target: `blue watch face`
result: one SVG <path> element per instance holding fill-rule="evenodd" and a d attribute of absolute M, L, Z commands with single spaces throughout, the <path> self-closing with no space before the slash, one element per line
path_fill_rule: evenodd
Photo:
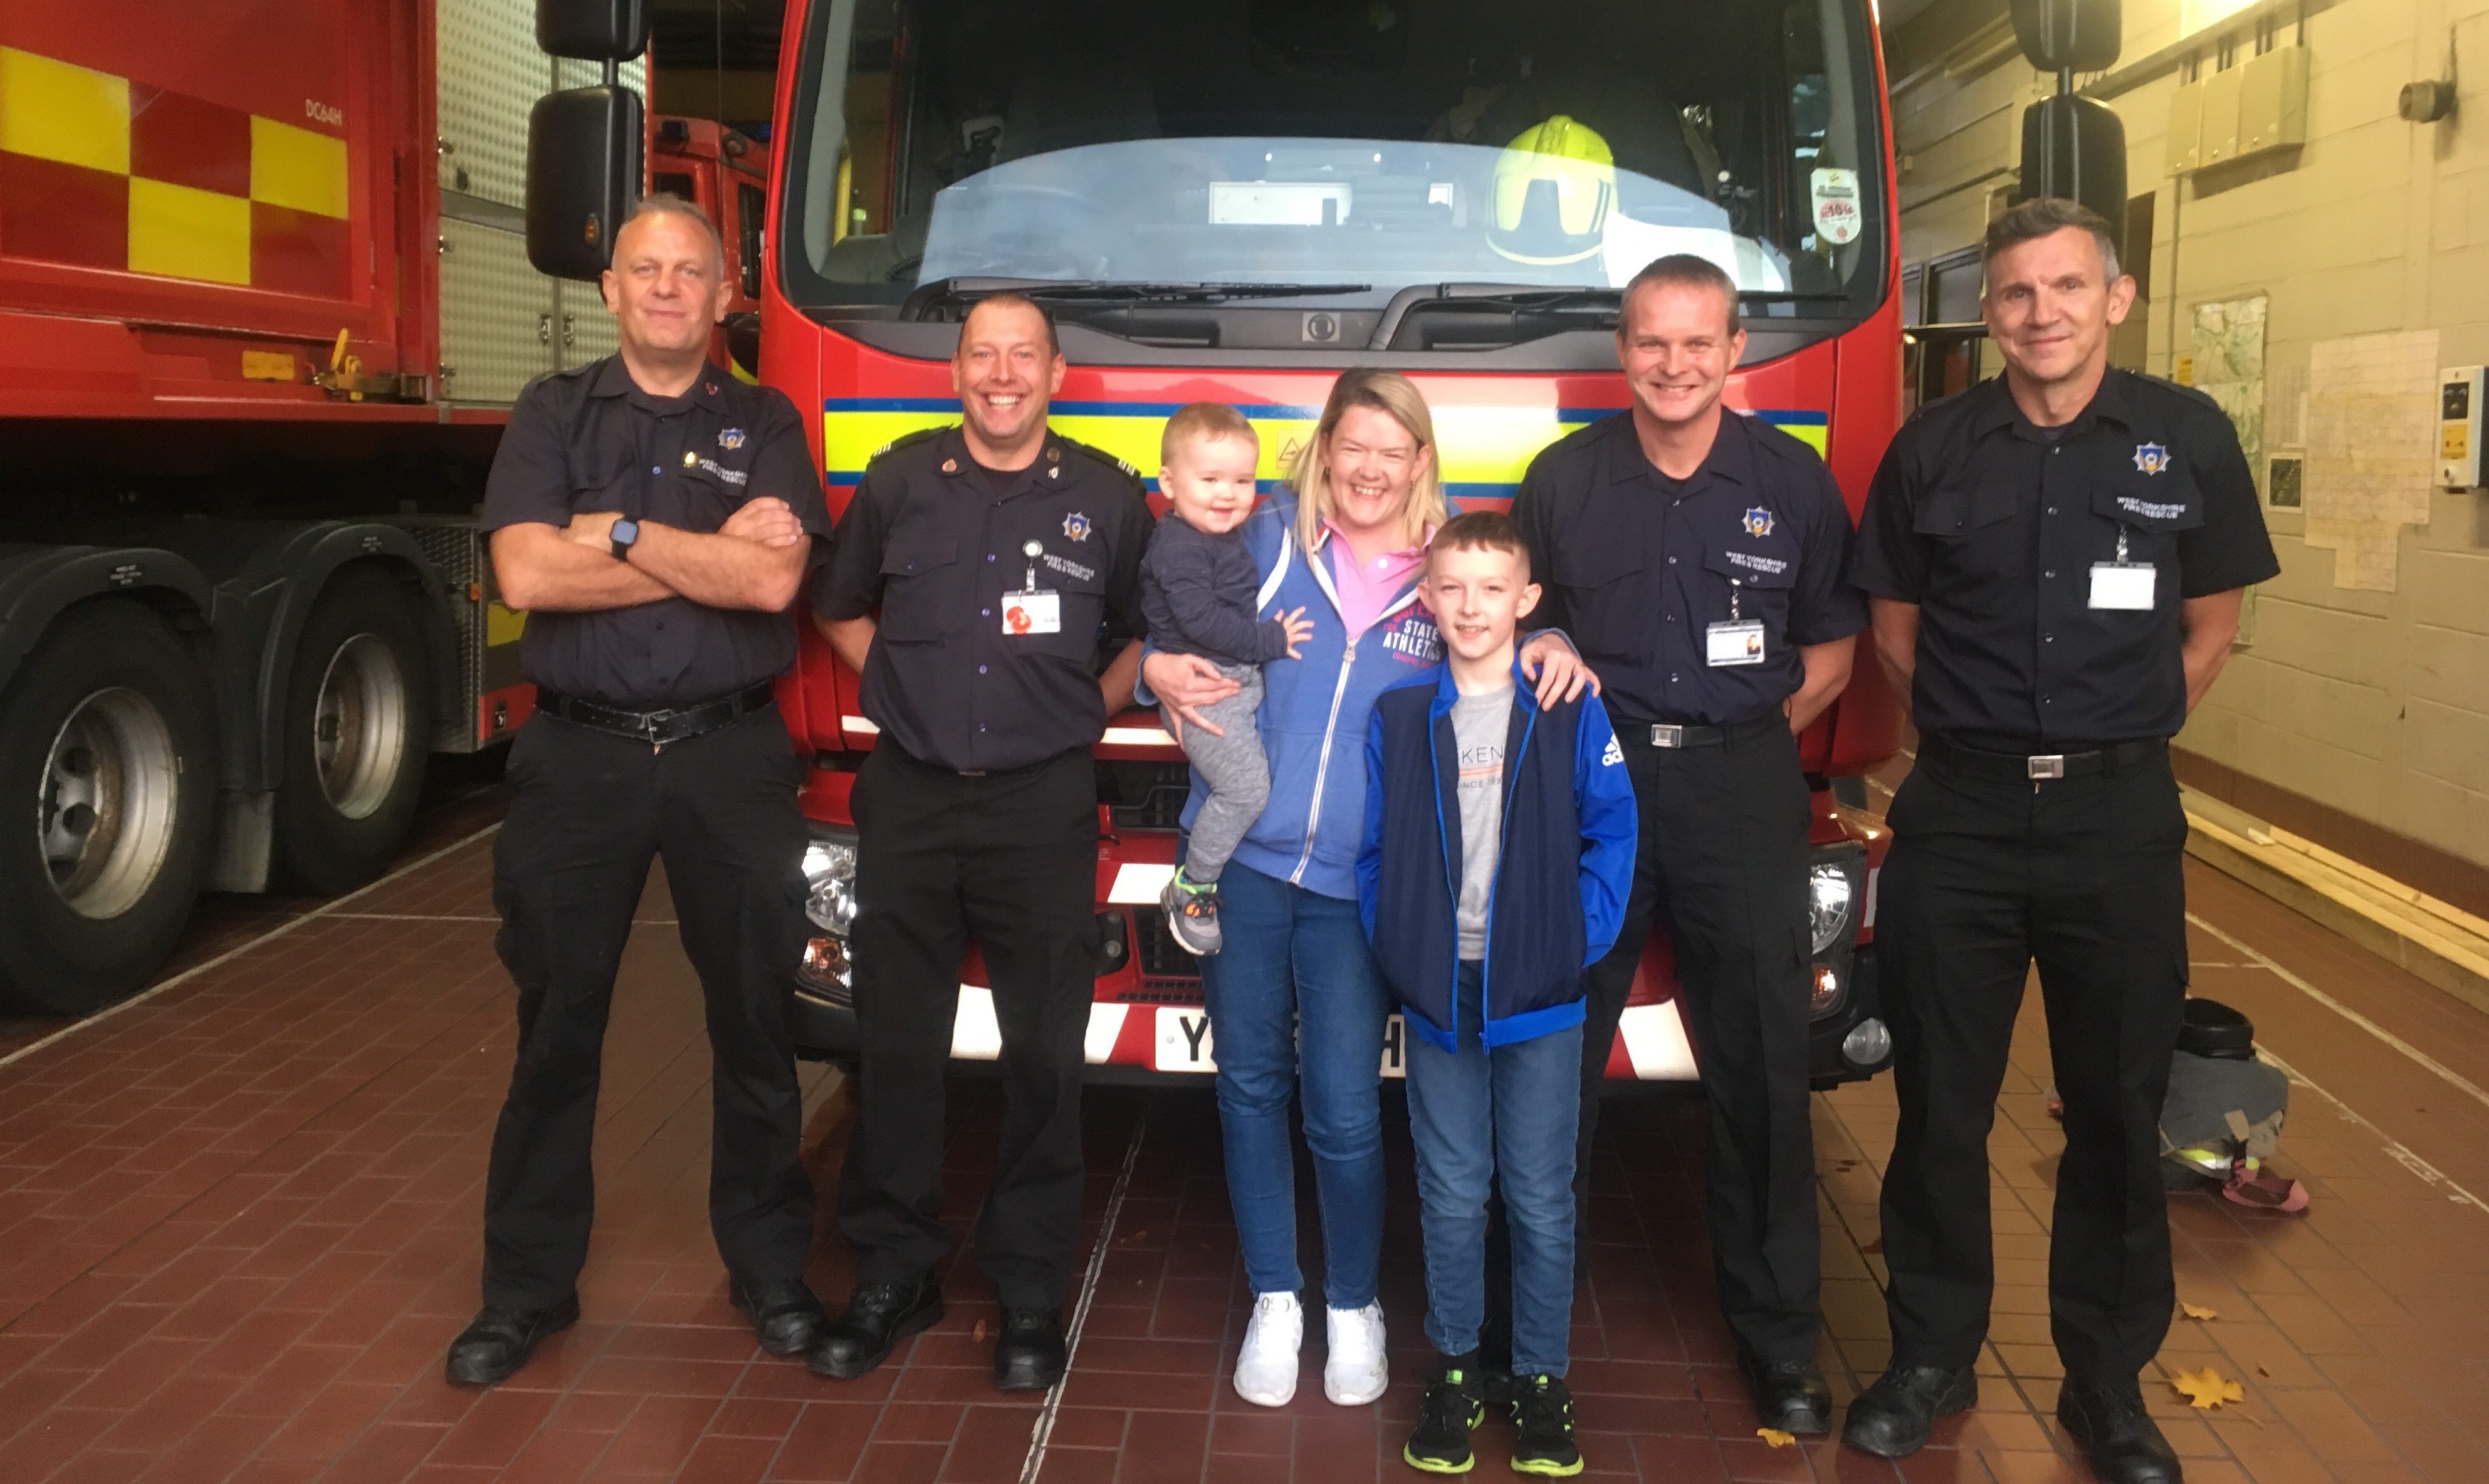
<path fill-rule="evenodd" d="M 616 521 L 611 528 L 611 538 L 615 543 L 626 546 L 635 543 L 640 533 L 640 528 L 637 521 L 625 518 Z"/>

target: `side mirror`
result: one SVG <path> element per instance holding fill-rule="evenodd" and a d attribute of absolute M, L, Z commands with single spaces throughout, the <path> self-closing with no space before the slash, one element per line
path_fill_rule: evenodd
<path fill-rule="evenodd" d="M 552 55 L 592 61 L 629 61 L 647 50 L 649 24 L 645 0 L 535 0 L 535 36 L 539 48 Z"/>
<path fill-rule="evenodd" d="M 2120 0 L 2011 0 L 2011 18 L 2023 54 L 2035 69 L 2049 72 L 2104 71 L 2115 63 L 2122 46 Z"/>
<path fill-rule="evenodd" d="M 2059 94 L 2031 104 L 2023 114 L 2020 187 L 2021 198 L 2055 197 L 2076 201 L 2106 219 L 2123 254 L 2127 207 L 2126 148 L 2122 123 L 2113 109 L 2100 101 L 2071 94 Z"/>
<path fill-rule="evenodd" d="M 737 368 L 757 376 L 760 366 L 761 314 L 754 311 L 744 311 L 728 316 L 723 325 L 725 340 L 730 357 Z"/>
<path fill-rule="evenodd" d="M 529 259 L 538 271 L 558 278 L 596 280 L 610 263 L 614 236 L 638 196 L 643 171 L 644 124 L 642 100 L 636 91 L 618 86 L 597 86 L 552 93 L 533 104 L 529 122 L 526 185 L 526 237 Z"/>

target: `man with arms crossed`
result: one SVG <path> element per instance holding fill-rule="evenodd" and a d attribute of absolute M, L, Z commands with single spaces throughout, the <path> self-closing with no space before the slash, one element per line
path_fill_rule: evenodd
<path fill-rule="evenodd" d="M 2108 332 L 2132 303 L 2107 221 L 2074 203 L 2044 198 L 2016 207 L 1987 229 L 1984 316 L 2005 375 L 1923 409 L 1896 437 L 1872 486 L 1851 572 L 1871 599 L 1876 652 L 1922 734 L 1915 766 L 1889 811 L 1896 838 L 1880 880 L 1878 932 L 1901 1119 L 1880 1206 L 1893 1353 L 1889 1370 L 1850 1407 L 1845 1441 L 1885 1458 L 1923 1446 L 1934 1418 L 1972 1407 L 1993 1280 L 1987 1142 L 2027 971 L 2037 960 L 2066 1132 L 2051 1226 L 2050 1326 L 2065 1370 L 2056 1414 L 2103 1477 L 2120 1484 L 2171 1484 L 2181 1466 L 2142 1403 L 2136 1377 L 2165 1337 L 2175 1298 L 2157 1128 L 2188 982 L 2182 852 L 2187 831 L 2166 745 L 2224 665 L 2246 585 L 2278 573 L 2249 471 L 2231 423 L 2203 394 L 2107 366 Z"/>
<path fill-rule="evenodd" d="M 802 1276 L 812 1236 L 815 1192 L 797 1160 L 801 1107 L 788 1026 L 789 966 L 801 956 L 804 826 L 796 796 L 805 771 L 772 700 L 772 680 L 793 663 L 795 631 L 786 614 L 829 526 L 820 484 L 794 408 L 780 391 L 747 386 L 705 360 L 711 334 L 729 303 L 719 239 L 696 205 L 662 195 L 643 200 L 618 231 L 603 292 L 620 328 L 618 355 L 531 383 L 515 407 L 488 481 L 483 515 L 503 602 L 529 614 L 521 659 L 538 699 L 507 760 L 515 794 L 494 851 L 500 954 L 519 986 L 517 1060 L 493 1144 L 485 1211 L 484 1307 L 447 1356 L 451 1382 L 491 1384 L 520 1368 L 542 1337 L 574 1323 L 593 1208 L 590 1153 L 603 1040 L 615 974 L 652 858 L 663 856 L 683 944 L 705 994 L 715 1104 L 709 1211 L 732 1297 L 773 1355 L 805 1350 L 822 1316 Z"/>
<path fill-rule="evenodd" d="M 1709 1099 L 1709 1223 L 1720 1298 L 1763 1423 L 1797 1434 L 1828 1433 L 1832 1401 L 1813 1358 L 1819 1327 L 1818 1232 L 1808 1100 L 1810 797 L 1794 741 L 1845 686 L 1865 609 L 1841 575 L 1852 531 L 1846 508 L 1822 461 L 1803 443 L 1758 419 L 1728 413 L 1720 398 L 1744 347 L 1735 283 L 1708 260 L 1677 254 L 1646 266 L 1624 290 L 1616 347 L 1634 406 L 1555 443 L 1532 461 L 1511 511 L 1548 585 L 1537 619 L 1568 632 L 1599 679 L 1640 806 L 1634 886 L 1614 949 L 1589 969 L 1576 1177 L 1586 1233 L 1589 1146 L 1610 1047 L 1651 925 L 1661 920 L 1674 931 L 1683 1009 Z"/>

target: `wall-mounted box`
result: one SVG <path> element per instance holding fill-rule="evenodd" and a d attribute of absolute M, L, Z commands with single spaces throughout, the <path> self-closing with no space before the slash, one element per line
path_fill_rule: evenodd
<path fill-rule="evenodd" d="M 2251 58 L 2237 71 L 2243 73 L 2239 104 L 2238 156 L 2242 157 L 2269 150 L 2305 143 L 2308 80 L 2308 50 L 2303 46 L 2279 46 Z"/>
<path fill-rule="evenodd" d="M 2448 490 L 2469 490 L 2482 484 L 2482 443 L 2484 392 L 2489 392 L 2481 365 L 2446 368 L 2441 371 L 2441 410 L 2438 455 L 2439 484 Z"/>
<path fill-rule="evenodd" d="M 2203 79 L 2202 144 L 2199 157 L 2199 168 L 2209 168 L 2236 159 L 2239 153 L 2240 105 L 2246 72 L 2245 67 L 2232 67 Z"/>
<path fill-rule="evenodd" d="M 2166 136 L 2165 174 L 2182 175 L 2199 168 L 2205 85 L 2201 80 L 2181 85 L 2173 92 L 2170 102 Z"/>

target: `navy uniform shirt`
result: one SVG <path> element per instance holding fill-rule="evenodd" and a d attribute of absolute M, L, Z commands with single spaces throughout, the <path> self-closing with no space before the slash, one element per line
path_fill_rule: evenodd
<path fill-rule="evenodd" d="M 1725 412 L 1709 454 L 1683 482 L 1667 478 L 1644 456 L 1629 411 L 1599 420 L 1546 448 L 1531 462 L 1510 511 L 1528 545 L 1543 599 L 1531 623 L 1563 628 L 1597 675 L 1608 711 L 1621 724 L 1731 725 L 1777 710 L 1804 682 L 1798 647 L 1850 638 L 1866 626 L 1865 603 L 1842 576 L 1852 529 L 1846 506 L 1822 461 L 1806 444 L 1753 417 Z M 1758 664 L 1714 667 L 1708 663 L 1708 626 L 1731 620 L 1763 623 L 1763 659 Z"/>
<path fill-rule="evenodd" d="M 1920 410 L 1894 439 L 1872 485 L 1850 575 L 1865 592 L 1917 605 L 1920 613 L 1912 710 L 1917 727 L 1975 748 L 2029 754 L 2176 734 L 2187 715 L 2178 604 L 2270 579 L 2279 573 L 2249 471 L 2231 422 L 2208 396 L 2154 379 L 2111 368 L 2086 410 L 2064 427 L 2040 430 L 2023 417 L 2001 376 Z M 2093 609 L 2093 565 L 2117 561 L 2122 535 L 2128 561 L 2156 569 L 2149 609 Z"/>
<path fill-rule="evenodd" d="M 841 521 L 836 550 L 814 583 L 813 605 L 828 620 L 848 620 L 880 608 L 876 636 L 862 677 L 861 707 L 888 739 L 923 761 L 964 772 L 1016 769 L 1096 743 L 1106 722 L 1098 677 L 1101 650 L 1144 634 L 1137 574 L 1153 525 L 1138 477 L 1130 468 L 1049 432 L 1029 469 L 997 474 L 978 469 L 958 427 L 896 442 L 871 461 Z M 1022 548 L 1037 542 L 1036 585 L 1058 593 L 1059 631 L 1051 634 L 1004 632 L 1004 594 L 1026 587 L 1031 564 Z"/>
<path fill-rule="evenodd" d="M 654 397 L 638 387 L 618 355 L 533 381 L 516 401 L 488 479 L 480 525 L 487 532 L 530 522 L 564 528 L 575 514 L 613 512 L 696 533 L 714 533 L 748 498 L 783 499 L 813 536 L 815 560 L 832 530 L 822 486 L 793 407 L 782 391 L 743 384 L 711 365 L 681 397 Z M 710 608 L 678 596 L 622 609 L 529 614 L 520 646 L 523 673 L 536 685 L 607 705 L 636 710 L 679 706 L 727 696 L 782 673 L 796 658 L 796 621 L 785 614 Z"/>

